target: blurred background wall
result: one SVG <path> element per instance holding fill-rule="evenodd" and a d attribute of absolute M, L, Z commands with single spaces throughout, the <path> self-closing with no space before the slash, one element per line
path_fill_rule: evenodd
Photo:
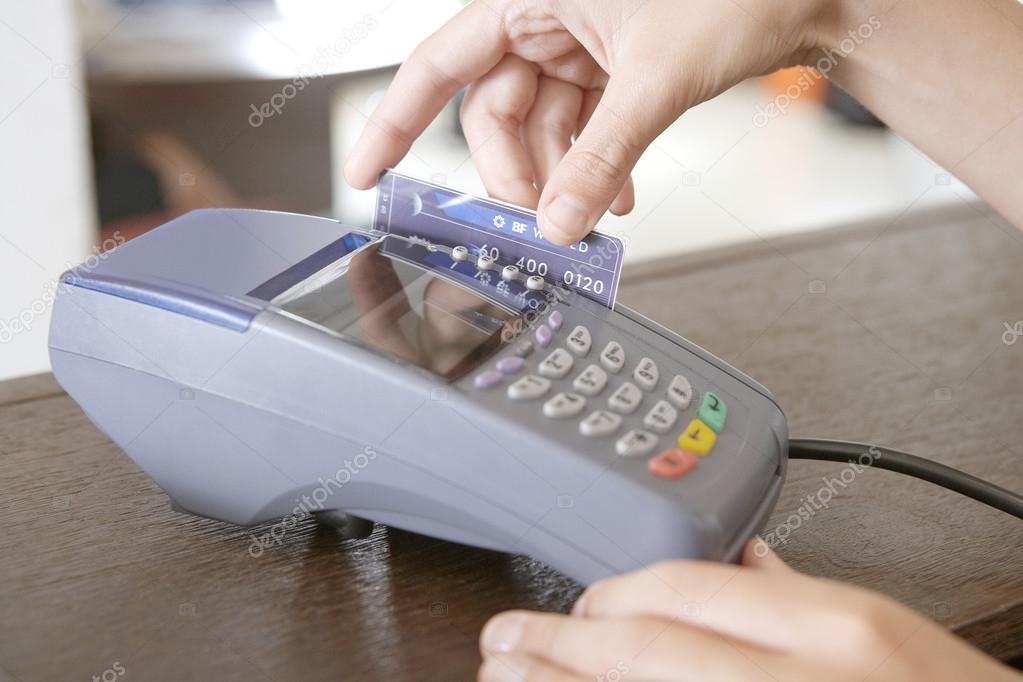
<path fill-rule="evenodd" d="M 0 379 L 45 370 L 48 294 L 61 271 L 90 253 L 132 237 L 194 207 L 249 206 L 331 215 L 359 225 L 368 221 L 373 196 L 346 188 L 339 170 L 344 157 L 398 65 L 415 45 L 463 5 L 451 0 L 40 0 L 0 4 L 0 253 Z M 742 84 L 687 113 L 658 139 L 636 168 L 637 208 L 629 217 L 607 217 L 598 228 L 624 237 L 627 263 L 884 216 L 899 217 L 937 205 L 973 200 L 963 185 L 812 72 L 791 70 Z M 470 192 L 482 193 L 452 105 L 440 116 L 399 169 Z"/>
<path fill-rule="evenodd" d="M 82 259 L 95 239 L 97 223 L 89 157 L 85 87 L 76 28 L 70 4 L 61 0 L 0 3 L 0 284 L 0 378 L 41 371 L 47 368 L 46 338 L 50 304 L 56 277 L 67 265 Z"/>

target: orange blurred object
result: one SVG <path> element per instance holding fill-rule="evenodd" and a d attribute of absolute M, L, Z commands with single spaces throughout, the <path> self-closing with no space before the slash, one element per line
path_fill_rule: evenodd
<path fill-rule="evenodd" d="M 788 93 L 790 97 L 798 90 L 798 98 L 803 101 L 821 103 L 825 101 L 829 84 L 826 78 L 813 68 L 802 66 L 796 66 L 782 69 L 761 77 L 758 81 L 773 94 Z"/>

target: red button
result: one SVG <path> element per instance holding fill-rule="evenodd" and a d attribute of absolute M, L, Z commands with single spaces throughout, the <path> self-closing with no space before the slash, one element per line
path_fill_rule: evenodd
<path fill-rule="evenodd" d="M 698 456 L 690 452 L 677 448 L 668 448 L 649 461 L 648 467 L 651 473 L 660 477 L 675 480 L 682 478 L 696 467 L 699 461 Z"/>

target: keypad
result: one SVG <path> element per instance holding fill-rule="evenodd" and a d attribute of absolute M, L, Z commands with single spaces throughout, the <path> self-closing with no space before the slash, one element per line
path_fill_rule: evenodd
<path fill-rule="evenodd" d="M 588 353 L 591 347 L 592 341 L 591 335 L 587 327 L 580 325 L 574 328 L 566 340 L 567 347 L 577 356 L 582 357 Z"/>
<path fill-rule="evenodd" d="M 559 379 L 564 377 L 571 371 L 574 364 L 574 357 L 563 348 L 557 348 L 546 357 L 538 366 L 538 372 L 543 376 L 555 379 Z"/>
<path fill-rule="evenodd" d="M 625 363 L 625 353 L 623 347 L 617 342 L 611 341 L 603 350 L 600 357 L 600 364 L 612 373 L 617 373 L 621 371 Z"/>
<path fill-rule="evenodd" d="M 727 406 L 718 396 L 711 392 L 707 392 L 703 396 L 700 407 L 698 411 L 698 417 L 712 429 L 719 434 L 724 428 L 727 411 Z"/>
<path fill-rule="evenodd" d="M 593 438 L 598 438 L 607 436 L 612 434 L 622 425 L 623 417 L 610 411 L 598 410 L 593 412 L 580 422 L 579 429 L 582 435 Z"/>
<path fill-rule="evenodd" d="M 549 391 L 551 386 L 550 380 L 545 378 L 533 375 L 528 375 L 516 381 L 509 386 L 507 390 L 507 394 L 510 399 L 517 401 L 522 401 L 533 400 L 541 397 Z"/>
<path fill-rule="evenodd" d="M 578 394 L 570 392 L 563 392 L 558 394 L 546 401 L 543 407 L 543 412 L 546 417 L 558 419 L 562 419 L 572 417 L 579 414 L 585 407 L 586 401 L 584 397 Z"/>
<path fill-rule="evenodd" d="M 653 451 L 657 444 L 657 436 L 644 430 L 634 429 L 629 431 L 618 440 L 615 445 L 615 449 L 618 455 L 626 457 L 643 456 Z"/>
<path fill-rule="evenodd" d="M 624 346 L 616 341 L 609 342 L 595 359 L 573 374 L 577 360 L 588 355 L 593 342 L 589 328 L 579 324 L 562 338 L 560 334 L 566 321 L 564 313 L 555 309 L 534 330 L 531 340 L 522 340 L 491 368 L 476 375 L 473 382 L 477 388 L 490 388 L 500 385 L 510 376 L 522 372 L 536 347 L 547 348 L 558 338 L 562 340 L 536 364 L 535 374 L 525 374 L 507 386 L 507 397 L 514 401 L 531 401 L 543 399 L 540 410 L 547 419 L 578 420 L 578 431 L 583 437 L 596 439 L 614 437 L 614 452 L 623 457 L 650 457 L 646 465 L 651 475 L 668 480 L 678 480 L 696 469 L 700 458 L 711 453 L 726 424 L 727 407 L 718 395 L 709 390 L 701 395 L 695 415 L 689 414 L 686 429 L 679 432 L 679 421 L 693 402 L 696 393 L 687 375 L 668 373 L 667 385 L 660 382 L 660 370 L 654 358 L 643 356 L 632 368 L 631 374 L 606 397 L 606 409 L 587 409 L 590 402 L 608 389 L 610 375 L 622 373 L 628 361 Z M 678 434 L 675 443 L 665 443 L 670 434 Z"/>
<path fill-rule="evenodd" d="M 643 395 L 639 388 L 629 382 L 625 382 L 610 396 L 608 403 L 611 409 L 622 414 L 630 414 L 636 410 L 641 403 Z"/>
<path fill-rule="evenodd" d="M 665 400 L 660 400 L 654 406 L 645 416 L 643 423 L 649 429 L 662 434 L 666 433 L 671 430 L 678 418 L 678 410 Z"/>
<path fill-rule="evenodd" d="M 655 388 L 659 378 L 659 371 L 655 362 L 651 358 L 643 357 L 636 367 L 633 374 L 634 381 L 642 388 L 648 391 L 652 391 Z"/>
<path fill-rule="evenodd" d="M 713 447 L 716 441 L 716 433 L 707 425 L 699 419 L 694 419 L 690 423 L 678 438 L 678 445 L 681 449 L 686 450 L 698 455 L 705 455 L 709 453 Z"/>
<path fill-rule="evenodd" d="M 667 398 L 678 408 L 684 410 L 689 406 L 693 396 L 693 389 L 688 379 L 682 375 L 676 375 L 670 383 L 667 389 Z"/>
<path fill-rule="evenodd" d="M 573 389 L 582 394 L 588 396 L 596 396 L 605 388 L 608 382 L 608 376 L 605 371 L 595 364 L 591 364 L 582 371 L 573 381 Z"/>

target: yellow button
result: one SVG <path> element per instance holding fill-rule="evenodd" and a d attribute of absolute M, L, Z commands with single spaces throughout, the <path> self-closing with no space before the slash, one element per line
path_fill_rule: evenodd
<path fill-rule="evenodd" d="M 686 450 L 701 456 L 709 453 L 714 446 L 716 441 L 716 434 L 709 426 L 699 419 L 694 419 L 688 426 L 678 439 L 678 445 L 681 449 Z"/>

